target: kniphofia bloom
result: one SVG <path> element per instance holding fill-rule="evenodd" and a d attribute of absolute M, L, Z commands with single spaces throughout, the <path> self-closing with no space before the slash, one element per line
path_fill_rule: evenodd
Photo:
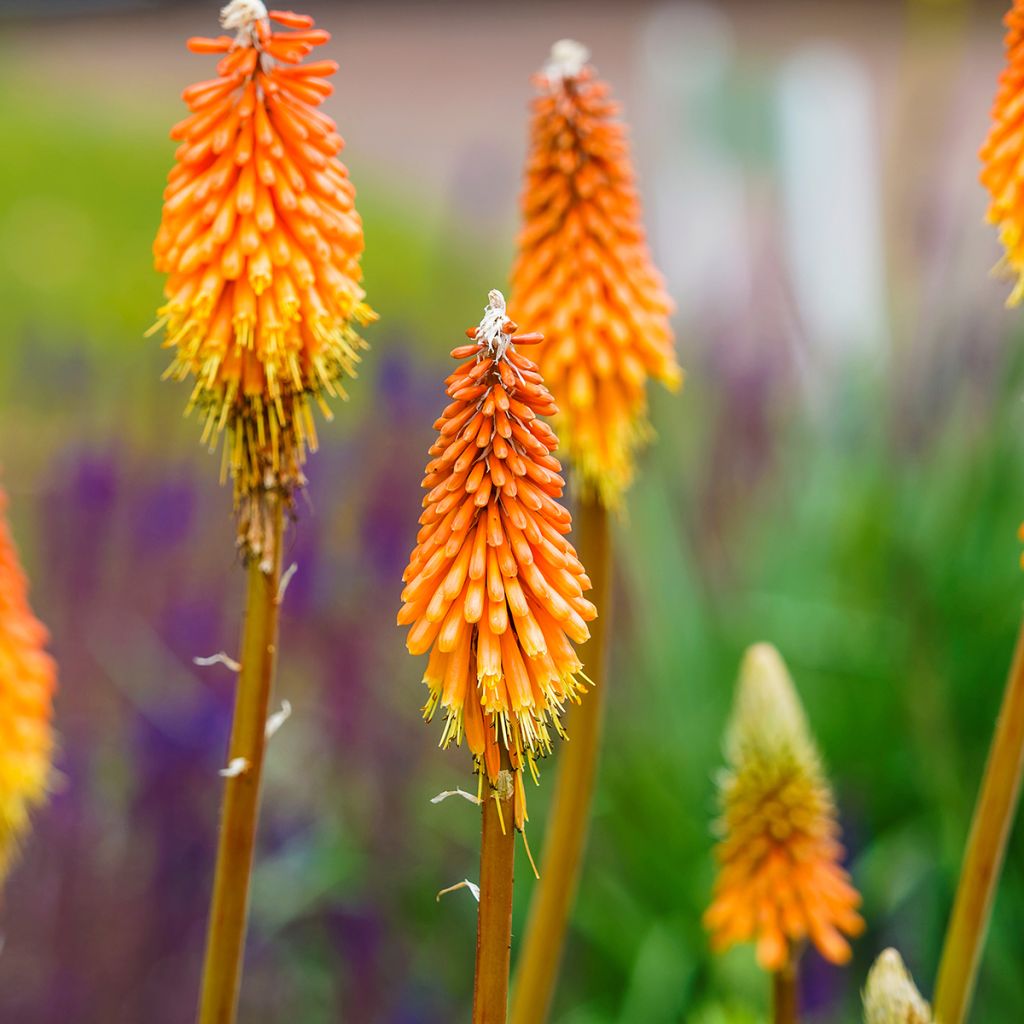
<path fill-rule="evenodd" d="M 421 528 L 407 568 L 398 624 L 411 626 L 406 643 L 412 655 L 431 653 L 423 680 L 430 692 L 423 714 L 429 721 L 440 708 L 445 716 L 441 746 L 465 740 L 477 766 L 496 786 L 504 748 L 515 781 L 517 826 L 526 819 L 521 769 L 525 763 L 536 777 L 536 757 L 550 751 L 553 732 L 561 735 L 560 715 L 566 701 L 578 701 L 587 684 L 573 644 L 586 641 L 596 610 L 583 594 L 591 584 L 568 538 L 572 516 L 559 502 L 564 485 L 556 457 L 557 437 L 540 416 L 555 416 L 556 406 L 535 364 L 516 347 L 541 342 L 541 336 L 516 334 L 500 292 L 492 291 L 480 326 L 466 332 L 472 340 L 451 353 L 461 363 L 445 383 L 450 402 L 434 425 L 438 432 L 426 470 Z"/>
<path fill-rule="evenodd" d="M 0 884 L 8 872 L 20 841 L 27 831 L 31 810 L 45 800 L 53 753 L 52 704 L 56 681 L 56 665 L 45 649 L 49 633 L 33 614 L 28 601 L 28 586 L 6 523 L 6 497 L 0 490 Z"/>
<path fill-rule="evenodd" d="M 523 222 L 513 274 L 512 304 L 523 318 L 546 335 L 538 354 L 540 368 L 562 410 L 554 425 L 575 467 L 584 494 L 594 491 L 607 506 L 615 506 L 632 478 L 636 450 L 649 437 L 646 386 L 650 376 L 675 389 L 683 379 L 676 360 L 669 317 L 673 306 L 648 250 L 626 131 L 608 85 L 597 77 L 581 44 L 563 40 L 554 47 L 549 65 L 534 79 L 540 91 L 534 102 L 522 205 Z"/>
<path fill-rule="evenodd" d="M 1014 280 L 1014 286 L 1007 301 L 1010 306 L 1018 305 L 1024 297 L 1024 162 L 1024 16 L 1024 0 L 1016 0 L 1004 19 L 1007 30 L 1005 44 L 1007 63 L 999 77 L 996 95 L 992 106 L 990 132 L 979 153 L 983 166 L 980 178 L 991 197 L 988 212 L 988 220 L 998 227 L 1000 239 L 1005 251 L 1001 266 Z"/>
<path fill-rule="evenodd" d="M 188 48 L 195 53 L 220 55 L 216 77 L 188 87 L 182 96 L 192 113 L 170 132 L 180 143 L 164 195 L 163 217 L 154 245 L 157 269 L 168 274 L 157 327 L 166 327 L 165 346 L 174 351 L 168 376 L 195 381 L 188 406 L 203 414 L 203 439 L 213 447 L 224 434 L 222 473 L 233 476 L 241 545 L 258 553 L 267 529 L 260 496 L 272 488 L 289 500 L 301 481 L 306 452 L 317 447 L 312 405 L 330 415 L 325 398 L 345 395 L 343 379 L 354 376 L 363 342 L 355 328 L 373 318 L 360 284 L 363 231 L 347 169 L 338 158 L 344 144 L 333 120 L 317 108 L 334 89 L 328 79 L 338 68 L 332 60 L 302 61 L 330 35 L 314 28 L 311 17 L 266 9 L 259 0 L 235 0 L 222 10 L 222 26 L 237 35 L 189 39 Z"/>
<path fill-rule="evenodd" d="M 757 960 L 765 970 L 778 971 L 788 962 L 792 947 L 809 938 L 825 958 L 840 965 L 852 955 L 846 936 L 858 936 L 864 924 L 856 909 L 861 901 L 841 863 L 843 853 L 833 798 L 797 694 L 781 657 L 770 644 L 752 646 L 744 658 L 726 741 L 727 768 L 720 781 L 722 812 L 717 858 L 720 865 L 712 903 L 704 917 L 716 951 L 738 942 L 756 939 Z"/>

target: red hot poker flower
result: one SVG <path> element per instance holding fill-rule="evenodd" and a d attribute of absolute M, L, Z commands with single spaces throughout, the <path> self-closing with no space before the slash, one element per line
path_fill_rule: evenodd
<path fill-rule="evenodd" d="M 0 879 L 2 883 L 14 857 L 18 844 L 28 829 L 30 811 L 45 800 L 54 742 L 51 720 L 53 695 L 56 684 L 56 668 L 53 659 L 46 653 L 47 631 L 34 615 L 28 603 L 27 582 L 5 522 L 6 498 L 0 490 Z"/>
<path fill-rule="evenodd" d="M 515 778 L 517 825 L 521 828 L 526 815 L 521 773 L 524 761 L 536 777 L 535 757 L 551 751 L 551 729 L 562 735 L 560 715 L 566 700 L 577 701 L 585 689 L 582 667 L 572 644 L 586 642 L 596 609 L 583 595 L 591 584 L 567 536 L 572 516 L 559 502 L 564 486 L 555 452 L 558 438 L 541 418 L 558 412 L 535 364 L 515 348 L 541 341 L 541 335 L 516 335 L 500 292 L 492 291 L 481 325 L 466 332 L 473 341 L 451 352 L 462 363 L 446 382 L 450 402 L 434 425 L 438 433 L 422 485 L 427 491 L 416 545 L 405 573 L 399 624 L 411 626 L 406 644 L 411 654 L 431 653 L 423 682 L 431 689 L 423 714 L 429 721 L 440 707 L 446 714 L 441 746 L 465 739 L 477 765 L 495 785 L 505 750 Z"/>
<path fill-rule="evenodd" d="M 344 379 L 354 376 L 363 342 L 353 326 L 373 319 L 360 284 L 363 231 L 347 169 L 338 158 L 344 144 L 334 122 L 317 108 L 334 89 L 328 79 L 338 68 L 332 60 L 302 62 L 330 34 L 314 28 L 311 17 L 266 9 L 259 0 L 235 0 L 222 10 L 222 25 L 238 35 L 189 39 L 188 46 L 195 53 L 221 55 L 215 78 L 187 87 L 182 96 L 192 112 L 171 133 L 180 143 L 164 195 L 163 218 L 153 247 L 157 269 L 168 274 L 158 327 L 166 327 L 166 346 L 175 352 L 168 375 L 195 381 L 189 408 L 198 408 L 204 417 L 204 439 L 214 445 L 224 433 L 224 465 L 234 479 L 242 546 L 259 553 L 266 533 L 261 494 L 276 489 L 288 498 L 301 481 L 306 450 L 317 447 L 312 405 L 329 415 L 326 397 L 345 396 Z"/>

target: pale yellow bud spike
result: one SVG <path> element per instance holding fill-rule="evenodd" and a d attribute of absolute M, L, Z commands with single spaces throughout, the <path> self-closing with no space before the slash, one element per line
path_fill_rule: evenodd
<path fill-rule="evenodd" d="M 863 996 L 865 1024 L 933 1024 L 933 1019 L 929 1005 L 921 996 L 899 953 L 890 947 L 881 953 L 869 972 Z"/>
<path fill-rule="evenodd" d="M 799 697 L 782 657 L 773 645 L 761 642 L 748 648 L 741 665 L 732 715 L 726 735 L 726 757 L 735 766 L 753 760 L 769 762 L 796 761 L 812 776 L 819 772 L 819 759 Z"/>

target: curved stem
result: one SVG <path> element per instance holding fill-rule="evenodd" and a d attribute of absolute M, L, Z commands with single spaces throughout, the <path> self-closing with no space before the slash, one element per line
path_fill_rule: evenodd
<path fill-rule="evenodd" d="M 479 911 L 472 1024 L 506 1024 L 507 1014 L 511 937 L 515 828 L 514 805 L 514 790 L 510 773 L 505 769 L 499 774 L 499 789 L 491 789 L 482 806 L 482 826 Z"/>
<path fill-rule="evenodd" d="M 248 569 L 248 593 L 241 649 L 241 667 L 238 678 L 228 762 L 237 772 L 226 779 L 202 984 L 197 1021 L 201 1024 L 232 1024 L 236 1019 L 248 910 L 268 712 L 276 658 L 283 521 L 283 506 L 277 495 L 267 497 L 272 504 L 273 548 L 270 561 L 253 559 Z"/>
<path fill-rule="evenodd" d="M 797 983 L 797 962 L 796 955 L 791 952 L 786 964 L 773 974 L 773 983 L 772 1016 L 773 1024 L 795 1024 L 799 1021 Z"/>
<path fill-rule="evenodd" d="M 591 639 L 580 648 L 580 657 L 595 686 L 567 716 L 568 742 L 560 749 L 558 771 L 541 862 L 540 877 L 533 896 L 513 997 L 511 1024 L 543 1024 L 549 1013 L 565 942 L 566 931 L 577 888 L 588 831 L 606 700 L 606 668 L 612 561 L 608 513 L 598 500 L 583 500 L 576 515 L 576 535 L 580 556 L 594 586 L 590 597 L 598 608 L 598 617 L 591 625 Z"/>
<path fill-rule="evenodd" d="M 992 907 L 1005 856 L 1007 842 L 1018 804 L 1024 753 L 1024 627 L 1022 623 L 974 814 L 950 921 L 945 939 L 935 991 L 935 1017 L 938 1024 L 961 1024 L 966 1018 L 972 997 Z"/>

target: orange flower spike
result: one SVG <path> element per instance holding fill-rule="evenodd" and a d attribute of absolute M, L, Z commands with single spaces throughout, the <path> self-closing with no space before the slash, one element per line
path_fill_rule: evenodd
<path fill-rule="evenodd" d="M 788 962 L 792 948 L 809 938 L 825 958 L 841 965 L 852 955 L 847 938 L 859 935 L 865 926 L 856 909 L 861 901 L 840 861 L 843 854 L 833 799 L 800 703 L 783 661 L 773 646 L 761 643 L 749 649 L 742 666 L 726 742 L 728 768 L 721 780 L 722 815 L 717 856 L 720 866 L 712 903 L 704 918 L 714 948 L 721 951 L 738 942 L 756 940 L 758 961 L 765 970 L 778 971 Z"/>
<path fill-rule="evenodd" d="M 1007 63 L 1000 75 L 991 113 L 992 122 L 988 136 L 979 153 L 983 166 L 979 179 L 990 193 L 991 199 L 987 214 L 989 222 L 997 226 L 1005 252 L 999 268 L 1016 280 L 1006 305 L 1017 306 L 1024 297 L 1024 172 L 1021 167 L 1024 154 L 1024 120 L 1021 116 L 1024 99 L 1024 0 L 1016 0 L 1003 19 L 1007 29 L 1005 41 Z"/>
<path fill-rule="evenodd" d="M 460 365 L 446 381 L 450 402 L 434 425 L 438 433 L 423 483 L 426 494 L 417 543 L 405 572 L 399 625 L 410 626 L 407 643 L 410 654 L 431 654 L 423 680 L 431 692 L 423 712 L 428 722 L 440 708 L 446 716 L 440 745 L 466 740 L 477 770 L 486 772 L 492 786 L 496 785 L 504 746 L 520 794 L 523 763 L 536 775 L 535 757 L 551 752 L 551 731 L 561 735 L 560 713 L 566 701 L 578 702 L 587 681 L 571 642 L 585 642 L 597 609 L 582 595 L 591 585 L 567 537 L 572 519 L 559 502 L 564 485 L 556 457 L 557 437 L 539 417 L 557 413 L 537 366 L 516 349 L 521 337 L 527 345 L 538 341 L 536 334 L 516 335 L 500 292 L 492 291 L 481 324 L 465 332 L 473 343 L 452 350 Z M 525 823 L 525 800 L 516 799 L 517 827 Z"/>
<path fill-rule="evenodd" d="M 651 375 L 673 390 L 683 381 L 676 361 L 669 318 L 673 306 L 648 251 L 625 129 L 606 84 L 596 76 L 584 46 L 564 39 L 554 46 L 549 64 L 535 80 L 542 93 L 533 102 L 530 149 L 522 201 L 523 223 L 513 275 L 513 304 L 547 337 L 536 358 L 562 410 L 554 424 L 576 466 L 583 493 L 595 493 L 607 507 L 615 507 L 632 479 L 635 454 L 648 437 L 646 382 Z"/>
<path fill-rule="evenodd" d="M 301 62 L 329 37 L 308 16 L 266 9 L 259 0 L 233 0 L 221 12 L 221 25 L 237 35 L 189 39 L 188 48 L 198 54 L 220 54 L 216 77 L 188 87 L 182 95 L 191 113 L 170 132 L 180 143 L 164 195 L 163 217 L 154 245 L 156 268 L 168 275 L 158 323 L 174 356 L 167 376 L 195 381 L 188 409 L 198 408 L 204 418 L 203 440 L 214 447 L 224 434 L 224 470 L 233 477 L 240 543 L 249 554 L 262 553 L 268 518 L 260 496 L 276 489 L 288 502 L 301 483 L 306 452 L 317 447 L 310 404 L 315 403 L 330 417 L 324 396 L 346 398 L 343 380 L 355 376 L 360 350 L 366 347 L 354 326 L 375 320 L 360 285 L 363 232 L 347 170 L 338 158 L 344 144 L 333 121 L 316 108 L 333 90 L 327 78 L 338 69 L 332 60 Z"/>
<path fill-rule="evenodd" d="M 30 811 L 46 799 L 54 741 L 51 723 L 53 695 L 56 683 L 56 665 L 44 649 L 48 638 L 47 630 L 34 616 L 28 603 L 26 578 L 18 562 L 12 539 L 3 518 L 7 500 L 0 491 L 0 884 L 9 871 L 19 842 L 28 829 Z"/>

